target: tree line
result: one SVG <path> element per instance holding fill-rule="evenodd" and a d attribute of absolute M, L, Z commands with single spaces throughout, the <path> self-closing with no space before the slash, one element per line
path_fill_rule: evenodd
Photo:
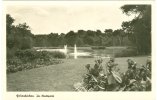
<path fill-rule="evenodd" d="M 24 50 L 25 49 L 30 49 L 33 47 L 56 47 L 65 45 L 65 44 L 69 46 L 74 46 L 74 44 L 77 44 L 77 46 L 132 46 L 136 47 L 138 52 L 143 54 L 147 54 L 151 53 L 151 5 L 125 5 L 120 8 L 124 14 L 128 16 L 133 15 L 135 15 L 134 19 L 130 21 L 124 22 L 123 21 L 121 27 L 123 28 L 114 30 L 112 29 L 104 29 L 104 32 L 97 30 L 96 31 L 90 30 L 84 31 L 86 30 L 78 30 L 77 32 L 71 31 L 67 33 L 62 33 L 60 34 L 51 32 L 50 34 L 36 35 L 35 35 L 31 32 L 31 28 L 25 23 L 17 25 L 13 25 L 15 19 L 12 18 L 10 14 L 7 14 L 6 17 L 7 46 L 7 49 L 11 50 L 16 49 Z"/>
<path fill-rule="evenodd" d="M 60 35 L 57 33 L 51 33 L 47 35 L 36 35 L 35 38 L 35 46 L 40 47 L 47 47 L 52 46 L 50 47 L 62 46 L 66 44 L 69 46 L 74 46 L 74 44 L 77 44 L 77 46 L 118 46 L 129 45 L 125 43 L 128 41 L 123 41 L 127 36 L 122 29 L 119 29 L 114 31 L 111 29 L 106 29 L 103 33 L 99 30 L 95 31 L 90 30 L 84 31 L 86 30 L 78 30 L 77 32 L 71 31 L 65 34 L 66 33 L 61 33 Z"/>

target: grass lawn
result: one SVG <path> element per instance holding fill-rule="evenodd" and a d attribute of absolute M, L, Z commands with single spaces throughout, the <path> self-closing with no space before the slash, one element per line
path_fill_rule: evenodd
<path fill-rule="evenodd" d="M 74 91 L 74 87 L 73 86 L 75 82 L 83 81 L 82 80 L 82 78 L 86 73 L 85 65 L 87 64 L 91 64 L 92 68 L 94 64 L 94 58 L 85 58 L 83 59 L 75 59 L 77 60 L 71 59 L 63 59 L 64 63 L 61 64 L 48 66 L 34 69 L 29 70 L 25 70 L 20 72 L 9 74 L 7 76 L 7 91 Z M 146 56 L 144 57 L 133 57 L 117 58 L 116 57 L 115 62 L 119 64 L 118 66 L 121 70 L 119 71 L 123 72 L 126 71 L 127 67 L 127 62 L 125 61 L 129 58 L 137 62 L 138 63 L 138 67 L 140 67 L 140 64 L 146 64 L 147 57 Z M 103 58 L 103 66 L 105 66 L 105 64 L 108 60 L 108 58 Z"/>

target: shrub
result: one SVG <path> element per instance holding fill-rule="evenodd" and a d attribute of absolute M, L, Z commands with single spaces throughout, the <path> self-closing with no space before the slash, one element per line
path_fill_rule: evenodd
<path fill-rule="evenodd" d="M 114 54 L 116 55 L 113 56 L 118 57 L 127 57 L 136 56 L 137 54 L 136 50 L 132 49 L 125 49 L 121 51 Z"/>
<path fill-rule="evenodd" d="M 19 59 L 21 59 L 23 63 L 29 62 L 33 61 L 37 59 L 43 59 L 44 61 L 48 61 L 46 60 L 50 59 L 50 57 L 49 52 L 45 51 L 39 51 L 31 50 L 27 49 L 29 50 L 18 50 L 15 52 L 15 56 Z"/>
<path fill-rule="evenodd" d="M 129 46 L 125 49 L 132 49 L 136 50 L 137 48 L 133 46 Z"/>
<path fill-rule="evenodd" d="M 91 47 L 91 49 L 106 49 L 106 47 L 102 46 L 95 46 Z"/>
<path fill-rule="evenodd" d="M 7 57 L 7 67 L 6 72 L 9 73 L 13 73 L 18 71 L 22 71 L 22 70 L 35 68 L 42 67 L 54 64 L 58 64 L 63 63 L 61 60 L 57 60 L 53 59 L 50 58 L 50 53 L 46 51 L 42 51 L 28 50 L 17 50 L 15 53 L 14 58 L 8 59 Z M 57 52 L 58 53 L 53 53 L 55 54 L 54 56 L 59 58 L 60 56 L 60 58 L 64 56 L 63 55 Z"/>
<path fill-rule="evenodd" d="M 14 58 L 14 50 L 10 50 L 12 49 L 7 48 L 7 59 L 11 59 Z"/>
<path fill-rule="evenodd" d="M 14 73 L 18 71 L 17 68 L 10 67 L 9 70 L 8 74 L 9 73 L 11 73 L 9 72 Z"/>
<path fill-rule="evenodd" d="M 119 65 L 114 61 L 110 59 L 110 60 L 106 62 L 107 73 L 102 72 L 100 72 L 104 70 L 102 65 L 102 61 L 104 61 L 100 58 L 99 57 L 96 61 L 95 59 L 95 64 L 93 68 L 88 63 L 85 67 L 88 73 L 84 76 L 82 82 L 78 82 L 74 84 L 74 86 L 75 90 L 80 92 L 81 91 L 86 91 L 84 92 L 90 91 L 88 92 L 95 91 L 151 91 L 151 70 L 148 69 L 144 66 L 143 66 L 140 68 L 136 68 L 137 63 L 131 60 L 134 63 L 129 63 L 128 61 L 128 64 L 131 64 L 132 67 L 127 69 L 128 70 L 122 73 L 118 70 L 121 70 L 115 66 Z M 150 62 L 151 64 L 151 61 Z"/>
<path fill-rule="evenodd" d="M 66 58 L 66 56 L 63 52 L 57 51 L 53 51 L 55 52 L 50 52 L 50 56 L 52 56 L 54 58 Z"/>
<path fill-rule="evenodd" d="M 87 55 L 89 56 L 78 56 L 78 58 L 93 58 L 93 56 L 91 55 Z"/>

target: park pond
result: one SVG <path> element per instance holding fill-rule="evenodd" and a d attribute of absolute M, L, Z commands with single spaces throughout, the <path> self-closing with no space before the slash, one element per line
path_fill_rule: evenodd
<path fill-rule="evenodd" d="M 92 47 L 77 47 L 77 55 L 78 57 L 87 58 L 87 57 L 91 58 L 99 56 L 104 57 L 110 57 L 114 56 L 115 53 L 122 52 L 122 50 L 126 49 L 126 47 L 106 47 L 106 49 L 95 49 L 97 50 L 90 48 Z M 73 57 L 74 55 L 74 47 L 69 47 L 68 46 L 67 51 L 63 48 L 65 47 L 59 48 L 49 48 L 51 47 L 47 48 L 46 47 L 44 48 L 36 48 L 38 47 L 34 48 L 38 50 L 36 51 L 44 51 L 53 52 L 57 51 L 65 53 L 66 52 L 68 53 L 66 54 L 70 57 Z"/>

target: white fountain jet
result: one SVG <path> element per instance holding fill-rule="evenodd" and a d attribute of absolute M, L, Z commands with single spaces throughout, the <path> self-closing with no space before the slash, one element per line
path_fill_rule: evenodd
<path fill-rule="evenodd" d="M 64 45 L 64 49 L 66 55 L 67 53 L 67 45 Z"/>
<path fill-rule="evenodd" d="M 76 43 L 74 46 L 74 59 L 77 59 L 77 52 Z"/>

